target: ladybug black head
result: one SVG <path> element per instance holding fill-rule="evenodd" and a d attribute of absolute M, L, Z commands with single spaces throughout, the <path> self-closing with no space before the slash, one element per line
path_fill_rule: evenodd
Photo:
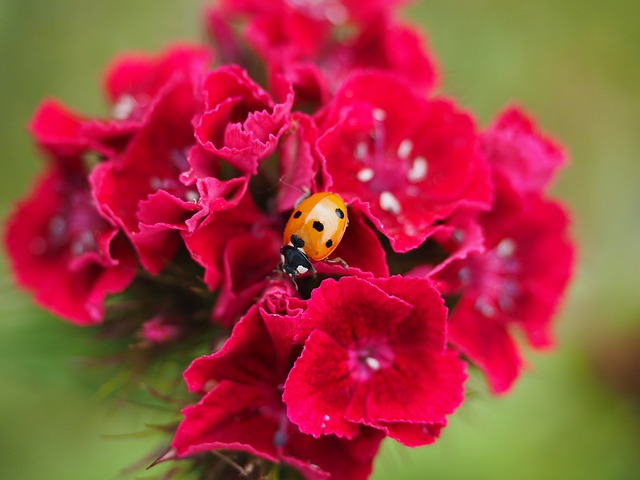
<path fill-rule="evenodd" d="M 306 254 L 300 249 L 290 245 L 285 245 L 280 248 L 281 258 L 281 267 L 284 273 L 294 278 L 299 275 L 306 273 L 310 271 L 315 271 Z"/>

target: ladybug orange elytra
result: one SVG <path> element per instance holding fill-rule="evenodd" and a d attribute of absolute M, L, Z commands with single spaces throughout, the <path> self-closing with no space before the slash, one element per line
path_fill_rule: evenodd
<path fill-rule="evenodd" d="M 300 202 L 293 211 L 284 229 L 283 242 L 281 249 L 281 267 L 284 272 L 293 278 L 309 271 L 316 272 L 310 260 L 317 261 L 327 260 L 329 256 L 338 246 L 348 225 L 348 217 L 346 205 L 343 200 L 338 194 L 326 192 L 312 194 Z M 336 261 L 346 265 L 342 260 L 336 258 Z"/>

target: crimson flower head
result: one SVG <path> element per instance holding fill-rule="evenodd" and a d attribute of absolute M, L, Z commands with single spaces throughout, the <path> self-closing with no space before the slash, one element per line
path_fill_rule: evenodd
<path fill-rule="evenodd" d="M 34 186 L 29 196 L 19 204 L 9 220 L 6 233 L 6 244 L 18 282 L 33 293 L 38 302 L 69 321 L 81 325 L 97 324 L 104 318 L 104 302 L 107 295 L 123 291 L 135 277 L 137 263 L 132 251 L 118 232 L 116 225 L 101 214 L 92 195 L 87 177 L 84 156 L 92 152 L 89 146 L 97 144 L 81 134 L 81 122 L 56 104 L 47 102 L 38 110 L 32 123 L 33 133 L 49 157 L 49 167 Z"/>
<path fill-rule="evenodd" d="M 316 436 L 332 434 L 352 439 L 364 425 L 378 429 L 406 445 L 414 446 L 432 443 L 446 424 L 446 416 L 454 411 L 462 401 L 463 383 L 466 378 L 464 364 L 446 345 L 446 310 L 440 296 L 427 280 L 395 277 L 368 281 L 348 276 L 337 281 L 326 280 L 312 294 L 307 310 L 303 313 L 297 337 L 304 340 L 304 351 L 296 361 L 284 387 L 284 400 L 287 405 L 289 418 L 304 432 Z"/>
<path fill-rule="evenodd" d="M 449 332 L 452 342 L 485 372 L 494 393 L 506 393 L 520 374 L 522 360 L 513 337 L 516 329 L 524 332 L 529 344 L 539 349 L 551 345 L 551 320 L 569 280 L 573 263 L 573 247 L 567 237 L 568 216 L 560 205 L 533 193 L 522 199 L 505 181 L 500 181 L 496 203 L 492 211 L 481 216 L 480 222 L 485 234 L 485 250 L 453 262 L 433 276 L 442 282 L 441 288 L 444 293 L 457 293 L 461 296 L 450 318 Z"/>
<path fill-rule="evenodd" d="M 288 117 L 293 101 L 293 94 L 286 82 L 281 79 L 275 86 L 278 100 L 274 101 L 269 94 L 250 78 L 244 70 L 236 66 L 225 66 L 209 74 L 204 82 L 205 110 L 198 122 L 195 134 L 200 144 L 208 151 L 225 160 L 238 169 L 249 174 L 255 174 L 259 161 L 264 159 L 274 151 L 279 139 L 288 127 Z"/>
<path fill-rule="evenodd" d="M 412 91 L 411 87 L 394 76 L 378 73 L 359 73 L 346 80 L 330 107 L 319 142 L 319 147 L 327 162 L 327 169 L 332 179 L 331 188 L 342 195 L 346 201 L 362 208 L 373 223 L 390 241 L 394 251 L 405 252 L 422 244 L 435 230 L 435 222 L 445 218 L 461 205 L 489 206 L 491 192 L 485 162 L 479 151 L 479 140 L 472 118 L 447 100 L 427 100 Z"/>
<path fill-rule="evenodd" d="M 305 307 L 305 302 L 292 296 L 291 285 L 274 284 L 258 304 L 254 305 L 236 325 L 229 339 L 218 352 L 195 360 L 184 374 L 190 391 L 205 393 L 200 402 L 183 410 L 184 419 L 177 430 L 172 446 L 179 457 L 213 449 L 229 449 L 245 451 L 273 462 L 281 461 L 298 469 L 307 479 L 367 479 L 371 469 L 371 464 L 383 435 L 375 430 L 363 427 L 348 440 L 332 436 L 317 438 L 304 434 L 288 419 L 286 406 L 282 401 L 283 387 L 292 364 L 302 348 L 295 338 L 300 317 Z"/>
<path fill-rule="evenodd" d="M 529 344 L 535 348 L 546 348 L 552 344 L 552 319 L 570 278 L 574 261 L 574 248 L 568 237 L 568 215 L 560 204 L 544 197 L 544 193 L 557 170 L 565 161 L 562 150 L 550 140 L 541 135 L 533 121 L 518 108 L 510 108 L 501 114 L 490 129 L 482 135 L 482 145 L 492 169 L 496 192 L 491 210 L 478 216 L 477 225 L 483 232 L 484 246 L 466 251 L 467 255 L 457 255 L 434 269 L 430 275 L 438 281 L 442 293 L 460 295 L 450 319 L 449 331 L 452 343 L 484 371 L 494 393 L 504 393 L 510 389 L 520 373 L 523 361 L 513 337 L 516 330 L 522 331 Z"/>
<path fill-rule="evenodd" d="M 42 103 L 30 129 L 48 160 L 48 168 L 8 220 L 5 243 L 18 281 L 45 307 L 77 325 L 98 325 L 101 339 L 118 337 L 131 347 L 117 356 L 131 366 L 137 383 L 152 361 L 182 362 L 187 389 L 175 399 L 183 415 L 161 460 L 176 460 L 167 478 L 187 470 L 206 477 L 272 480 L 296 475 L 313 480 L 367 480 L 382 439 L 389 437 L 411 448 L 435 442 L 463 400 L 468 363 L 483 371 L 494 394 L 507 392 L 519 376 L 523 362 L 515 336 L 521 334 L 532 348 L 546 348 L 553 343 L 553 318 L 570 277 L 575 257 L 564 206 L 546 197 L 548 187 L 565 160 L 564 153 L 521 108 L 509 107 L 486 131 L 479 131 L 473 116 L 452 99 L 433 95 L 438 72 L 421 34 L 395 17 L 393 10 L 403 0 L 275 0 L 224 0 L 208 14 L 209 32 L 219 49 L 177 44 L 155 55 L 127 54 L 110 64 L 104 82 L 110 114 L 103 118 L 84 118 L 52 100 Z M 331 202 L 302 201 L 310 194 Z"/>

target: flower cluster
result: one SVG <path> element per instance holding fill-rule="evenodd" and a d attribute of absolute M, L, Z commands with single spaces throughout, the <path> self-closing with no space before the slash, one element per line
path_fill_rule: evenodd
<path fill-rule="evenodd" d="M 317 2 L 225 0 L 205 16 L 213 46 L 175 45 L 155 56 L 129 55 L 113 61 L 104 82 L 112 113 L 107 118 L 86 118 L 51 100 L 43 102 L 31 121 L 31 132 L 47 159 L 47 169 L 7 222 L 6 244 L 17 280 L 44 307 L 76 325 L 97 325 L 159 355 L 173 344 L 198 341 L 213 353 L 185 361 L 184 377 L 191 396 L 162 460 L 180 458 L 206 465 L 206 478 L 233 478 L 233 466 L 246 477 L 266 478 L 278 468 L 290 469 L 309 479 L 368 479 L 379 444 L 386 436 L 411 447 L 433 443 L 463 400 L 468 364 L 481 369 L 495 394 L 509 391 L 524 365 L 515 337 L 522 334 L 532 348 L 546 348 L 552 343 L 552 319 L 570 277 L 574 258 L 566 211 L 545 192 L 566 157 L 560 147 L 540 132 L 530 117 L 517 107 L 508 108 L 484 131 L 455 100 L 435 94 L 436 65 L 418 32 L 394 19 L 395 1 L 326 0 Z M 333 192 L 345 200 L 350 223 L 334 254 L 346 264 L 316 261 L 315 272 L 292 280 L 278 270 L 285 223 L 303 192 Z"/>

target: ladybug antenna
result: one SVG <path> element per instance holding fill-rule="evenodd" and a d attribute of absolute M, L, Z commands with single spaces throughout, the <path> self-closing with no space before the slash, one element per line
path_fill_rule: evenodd
<path fill-rule="evenodd" d="M 300 190 L 303 194 L 310 195 L 311 191 L 308 187 L 304 186 L 296 185 L 289 183 L 285 181 L 285 177 L 284 175 L 279 177 L 278 182 L 278 183 L 291 188 Z"/>

